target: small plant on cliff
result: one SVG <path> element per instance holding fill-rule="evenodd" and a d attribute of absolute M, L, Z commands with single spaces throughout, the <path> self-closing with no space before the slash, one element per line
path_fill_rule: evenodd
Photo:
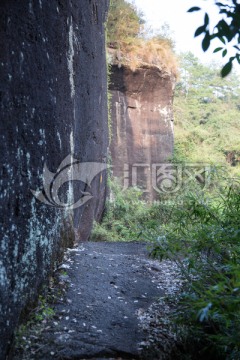
<path fill-rule="evenodd" d="M 43 325 L 47 320 L 52 318 L 55 314 L 54 310 L 50 304 L 53 300 L 52 296 L 48 295 L 47 297 L 40 295 L 37 302 L 37 305 L 32 309 L 28 315 L 28 320 L 21 324 L 18 328 L 15 335 L 15 348 L 17 353 L 24 351 L 24 349 L 29 347 L 31 344 L 31 340 L 29 336 L 30 332 L 34 330 L 35 334 L 38 335 L 42 331 Z"/>
<path fill-rule="evenodd" d="M 28 353 L 30 348 L 33 358 L 35 358 L 35 354 L 41 342 L 41 335 L 42 333 L 48 325 L 48 320 L 52 319 L 55 315 L 54 304 L 64 301 L 64 299 L 68 285 L 68 281 L 63 279 L 67 274 L 65 270 L 58 270 L 49 280 L 48 285 L 44 285 L 41 290 L 41 294 L 34 303 L 30 305 L 22 315 L 20 324 L 15 333 L 14 346 L 15 346 L 14 355 L 22 359 L 22 357 L 26 349 Z"/>

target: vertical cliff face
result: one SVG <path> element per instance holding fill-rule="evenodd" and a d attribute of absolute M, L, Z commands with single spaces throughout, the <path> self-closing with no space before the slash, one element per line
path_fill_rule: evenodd
<path fill-rule="evenodd" d="M 111 152 L 113 167 L 113 174 L 122 180 L 125 187 L 137 185 L 142 188 L 146 196 L 149 200 L 153 200 L 157 197 L 158 191 L 157 192 L 156 170 L 162 163 L 167 162 L 173 151 L 173 111 L 172 107 L 173 93 L 175 81 L 174 77 L 162 71 L 157 66 L 143 66 L 134 71 L 125 66 L 119 67 L 114 65 L 112 68 L 110 88 L 112 96 L 111 104 L 112 132 Z"/>
<path fill-rule="evenodd" d="M 18 2 L 10 0 L 0 2 L 0 105 L 1 109 L 0 154 L 1 167 L 0 218 L 1 237 L 0 246 L 0 359 L 4 358 L 15 326 L 22 310 L 34 297 L 49 272 L 66 247 L 73 243 L 75 233 L 80 240 L 86 240 L 91 229 L 93 218 L 101 216 L 104 202 L 106 173 L 95 170 L 96 175 L 89 188 L 86 177 L 76 179 L 76 171 L 69 164 L 76 158 L 80 163 L 85 162 L 105 163 L 108 142 L 107 117 L 107 97 L 104 30 L 103 25 L 107 13 L 108 0 L 102 0 L 101 5 L 95 0 L 50 1 L 44 0 L 35 1 L 27 0 Z M 87 196 L 74 211 L 70 205 L 83 195 Z M 53 174 L 64 169 L 60 182 Z M 34 196 L 31 190 L 39 190 Z M 40 193 L 45 183 L 45 192 Z M 43 169 L 45 162 L 49 170 Z"/>

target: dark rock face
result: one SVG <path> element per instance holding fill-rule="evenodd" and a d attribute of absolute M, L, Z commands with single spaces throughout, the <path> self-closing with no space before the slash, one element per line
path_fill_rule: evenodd
<path fill-rule="evenodd" d="M 68 206 L 58 207 L 45 204 L 36 199 L 30 191 L 43 188 L 43 167 L 45 162 L 50 171 L 55 173 L 63 160 L 70 155 L 81 162 L 106 162 L 108 141 L 107 118 L 107 98 L 104 25 L 109 0 L 101 0 L 101 7 L 96 0 L 74 0 L 70 1 L 54 0 L 26 0 L 18 2 L 11 0 L 0 2 L 0 96 L 1 118 L 0 144 L 1 178 L 0 226 L 1 230 L 0 259 L 0 358 L 4 360 L 14 328 L 17 323 L 21 312 L 29 301 L 33 300 L 39 288 L 56 262 L 60 258 L 64 248 L 71 246 L 75 234 L 79 240 L 86 240 L 91 229 L 93 218 L 100 218 L 104 204 L 106 174 L 103 172 L 95 177 L 90 188 L 84 182 L 74 181 L 63 184 L 62 191 L 63 203 L 68 205 L 72 202 L 70 197 L 75 195 L 77 200 L 81 195 L 81 191 L 90 192 L 92 198 L 74 211 Z"/>
<path fill-rule="evenodd" d="M 111 151 L 114 175 L 121 178 L 125 187 L 136 185 L 143 188 L 146 196 L 150 200 L 154 200 L 158 193 L 156 177 L 156 172 L 163 162 L 167 162 L 173 151 L 173 113 L 172 104 L 175 81 L 174 77 L 166 73 L 162 72 L 157 67 L 149 66 L 139 68 L 134 72 L 124 66 L 120 67 L 113 65 L 112 70 L 110 88 L 112 96 L 112 134 Z"/>

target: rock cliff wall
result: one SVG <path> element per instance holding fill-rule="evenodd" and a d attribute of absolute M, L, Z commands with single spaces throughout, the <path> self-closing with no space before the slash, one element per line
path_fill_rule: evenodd
<path fill-rule="evenodd" d="M 19 1 L 9 0 L 0 2 L 0 105 L 1 109 L 0 154 L 1 170 L 0 187 L 0 226 L 1 230 L 0 249 L 0 358 L 4 359 L 15 327 L 22 311 L 27 304 L 34 299 L 38 290 L 54 265 L 61 256 L 64 248 L 72 245 L 75 234 L 79 240 L 86 240 L 91 229 L 93 217 L 100 218 L 104 206 L 106 172 L 96 175 L 90 187 L 85 183 L 90 181 L 94 174 L 90 171 L 90 178 L 80 181 L 67 181 L 61 186 L 66 179 L 78 180 L 70 164 L 73 158 L 81 162 L 90 162 L 105 163 L 108 143 L 107 116 L 107 100 L 104 27 L 108 4 L 108 0 L 50 0 L 27 0 Z M 70 205 L 76 199 L 82 196 L 82 192 L 87 202 L 73 210 Z M 45 194 L 35 193 L 41 199 L 52 204 L 46 204 L 38 200 L 31 191 L 43 188 L 45 178 Z M 62 179 L 53 178 L 60 165 L 64 170 Z M 60 198 L 63 205 L 57 206 L 56 201 Z M 45 162 L 50 172 L 43 169 Z M 53 198 L 46 197 L 48 190 Z"/>
<path fill-rule="evenodd" d="M 143 66 L 134 71 L 125 66 L 118 67 L 117 65 L 112 65 L 110 88 L 112 97 L 111 98 L 112 134 L 111 146 L 111 150 L 113 169 L 113 174 L 122 180 L 124 187 L 132 186 L 136 185 L 142 188 L 147 199 L 152 200 L 156 199 L 159 193 L 158 184 L 158 171 L 162 163 L 166 163 L 173 152 L 173 111 L 172 107 L 173 93 L 175 82 L 174 76 L 162 71 L 157 66 Z"/>

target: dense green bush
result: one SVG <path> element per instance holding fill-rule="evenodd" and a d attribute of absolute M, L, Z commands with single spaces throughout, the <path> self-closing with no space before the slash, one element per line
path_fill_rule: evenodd
<path fill-rule="evenodd" d="M 153 251 L 153 255 L 161 259 L 167 258 L 176 261 L 185 280 L 185 284 L 180 295 L 174 321 L 178 323 L 186 346 L 185 351 L 192 354 L 190 359 L 240 359 L 240 353 L 240 231 L 239 221 L 240 203 L 240 187 L 237 182 L 228 187 L 217 196 L 215 195 L 191 193 L 187 194 L 181 207 L 176 206 L 172 213 L 171 222 L 163 226 L 159 226 L 152 239 L 155 235 L 155 243 Z"/>
<path fill-rule="evenodd" d="M 92 240 L 103 241 L 126 241 L 137 240 L 141 230 L 139 224 L 139 219 L 147 210 L 148 205 L 143 201 L 140 198 L 142 194 L 138 188 L 130 188 L 123 191 L 117 180 L 109 180 L 110 197 L 107 201 L 105 215 L 100 225 L 95 222 L 91 237 Z"/>
<path fill-rule="evenodd" d="M 97 241 L 125 241 L 148 240 L 145 236 L 145 229 L 155 229 L 160 224 L 168 222 L 170 215 L 170 207 L 167 205 L 162 205 L 160 202 L 151 204 L 148 203 L 142 199 L 142 192 L 139 188 L 133 187 L 123 190 L 117 180 L 113 178 L 113 179 L 109 181 L 110 197 L 107 202 L 105 214 L 101 223 L 95 223 L 91 236 L 91 239 Z"/>

